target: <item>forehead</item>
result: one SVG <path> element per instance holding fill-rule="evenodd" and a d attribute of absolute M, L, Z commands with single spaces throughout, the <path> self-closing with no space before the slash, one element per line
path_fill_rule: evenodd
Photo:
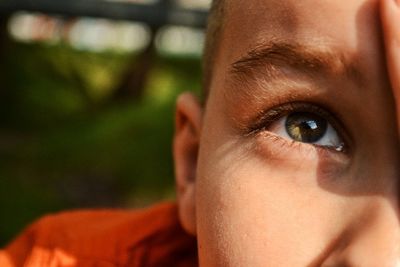
<path fill-rule="evenodd" d="M 383 62 L 383 51 L 379 36 L 380 36 L 378 10 L 378 0 L 329 0 L 325 1 L 317 0 L 231 0 L 226 2 L 224 28 L 221 39 L 218 62 L 217 77 L 225 77 L 226 73 L 221 73 L 229 69 L 231 65 L 261 43 L 266 43 L 272 40 L 278 40 L 287 43 L 294 43 L 313 48 L 333 51 L 341 55 L 349 61 L 355 59 L 371 72 L 381 75 L 379 67 Z"/>
<path fill-rule="evenodd" d="M 248 0 L 244 1 L 238 0 L 227 1 L 227 13 L 228 27 L 235 25 L 238 30 L 246 28 L 248 35 L 260 34 L 265 35 L 285 35 L 299 38 L 323 32 L 324 36 L 329 37 L 337 37 L 338 29 L 343 34 L 356 30 L 356 26 L 362 26 L 359 24 L 372 23 L 371 18 L 377 10 L 378 3 L 374 0 L 330 0 L 326 1 L 316 0 Z"/>
<path fill-rule="evenodd" d="M 374 0 L 330 0 L 326 1 L 316 0 L 248 0 L 244 1 L 238 0 L 231 0 L 226 2 L 226 15 L 225 32 L 224 41 L 235 43 L 235 48 L 245 50 L 255 43 L 264 41 L 267 39 L 274 38 L 310 42 L 322 42 L 344 47 L 351 49 L 359 49 L 359 43 L 378 35 L 378 1 Z"/>

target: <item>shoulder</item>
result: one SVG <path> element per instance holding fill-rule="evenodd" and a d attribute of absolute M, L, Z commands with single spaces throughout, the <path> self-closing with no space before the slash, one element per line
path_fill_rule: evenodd
<path fill-rule="evenodd" d="M 173 236 L 187 238 L 179 225 L 176 206 L 170 203 L 156 205 L 152 208 L 133 211 L 113 210 L 95 210 L 64 212 L 46 216 L 36 222 L 20 235 L 13 243 L 0 253 L 0 266 L 23 266 L 124 266 L 127 262 L 137 260 L 131 258 L 134 254 L 137 259 L 143 256 L 141 252 L 148 242 L 152 243 L 163 235 L 173 233 Z M 146 248 L 147 255 L 151 248 Z M 8 265 L 3 262 L 8 262 Z"/>

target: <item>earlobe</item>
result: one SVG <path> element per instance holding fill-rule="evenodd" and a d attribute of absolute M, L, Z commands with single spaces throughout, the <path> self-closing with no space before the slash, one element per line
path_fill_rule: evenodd
<path fill-rule="evenodd" d="M 173 149 L 174 157 L 176 187 L 180 221 L 185 230 L 189 233 L 195 235 L 196 233 L 195 197 L 196 179 L 197 159 L 201 132 L 202 110 L 199 102 L 193 94 L 189 93 L 184 93 L 178 98 L 176 106 L 175 123 L 175 132 Z"/>

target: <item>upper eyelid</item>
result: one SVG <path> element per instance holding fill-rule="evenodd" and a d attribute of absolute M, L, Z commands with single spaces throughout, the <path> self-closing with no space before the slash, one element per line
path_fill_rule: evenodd
<path fill-rule="evenodd" d="M 248 128 L 247 131 L 249 134 L 258 132 L 259 131 L 264 130 L 272 123 L 278 119 L 292 112 L 311 112 L 320 115 L 326 119 L 330 122 L 334 120 L 333 116 L 322 108 L 317 105 L 309 103 L 303 102 L 291 102 L 287 103 L 278 105 L 260 113 L 257 117 L 253 119 Z"/>

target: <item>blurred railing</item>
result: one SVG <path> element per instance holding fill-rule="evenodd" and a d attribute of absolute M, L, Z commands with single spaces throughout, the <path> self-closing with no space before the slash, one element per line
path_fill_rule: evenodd
<path fill-rule="evenodd" d="M 84 16 L 105 18 L 119 20 L 131 20 L 146 23 L 151 27 L 158 28 L 164 25 L 177 25 L 201 28 L 206 26 L 207 11 L 184 8 L 171 4 L 170 1 L 163 1 L 152 4 L 144 4 L 97 0 L 5 0 L 0 0 L 0 12 L 1 16 L 6 16 L 18 11 L 39 12 L 54 15 L 59 15 L 69 17 L 79 17 Z"/>

